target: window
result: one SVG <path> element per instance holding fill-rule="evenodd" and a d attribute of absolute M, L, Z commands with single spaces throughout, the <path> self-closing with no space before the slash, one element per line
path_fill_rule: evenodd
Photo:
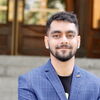
<path fill-rule="evenodd" d="M 25 1 L 24 16 L 24 24 L 30 24 L 41 25 L 45 25 L 45 23 L 49 16 L 56 12 L 60 11 L 64 11 L 65 9 L 65 5 L 64 0 L 27 0 Z"/>
<path fill-rule="evenodd" d="M 93 28 L 96 29 L 100 28 L 100 0 L 93 0 Z"/>
<path fill-rule="evenodd" d="M 0 23 L 2 23 L 2 24 L 7 22 L 7 0 L 0 0 Z"/>

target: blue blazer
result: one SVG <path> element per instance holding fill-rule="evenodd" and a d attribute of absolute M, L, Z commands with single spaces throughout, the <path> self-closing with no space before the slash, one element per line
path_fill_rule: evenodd
<path fill-rule="evenodd" d="M 64 90 L 59 78 L 58 78 L 57 74 L 52 65 L 50 59 L 46 64 L 40 67 L 33 69 L 32 71 L 20 76 L 19 78 L 18 89 L 18 100 L 67 100 Z M 75 65 L 72 79 L 72 83 L 71 87 L 70 96 L 69 100 L 100 100 L 100 79 L 86 71 L 82 69 Z"/>

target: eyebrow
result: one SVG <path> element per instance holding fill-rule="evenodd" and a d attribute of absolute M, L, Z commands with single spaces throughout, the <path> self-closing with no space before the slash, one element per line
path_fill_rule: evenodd
<path fill-rule="evenodd" d="M 62 32 L 58 30 L 55 30 L 51 32 L 51 34 L 62 33 Z M 69 30 L 65 32 L 66 34 L 70 33 L 77 34 L 76 32 L 72 30 Z"/>
<path fill-rule="evenodd" d="M 61 31 L 55 30 L 56 31 L 52 31 L 51 34 L 60 33 L 61 33 Z"/>
<path fill-rule="evenodd" d="M 71 33 L 78 34 L 74 31 L 70 30 L 65 33 Z"/>

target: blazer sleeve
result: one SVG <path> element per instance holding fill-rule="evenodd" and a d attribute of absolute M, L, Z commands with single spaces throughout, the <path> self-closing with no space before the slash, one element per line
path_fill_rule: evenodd
<path fill-rule="evenodd" d="M 35 93 L 31 90 L 30 86 L 29 82 L 30 83 L 26 78 L 27 77 L 21 76 L 20 76 L 18 80 L 18 100 L 37 100 Z"/>
<path fill-rule="evenodd" d="M 99 96 L 97 100 L 100 100 L 100 87 L 99 90 Z"/>
<path fill-rule="evenodd" d="M 97 100 L 100 100 L 100 77 L 99 80 L 99 95 Z"/>

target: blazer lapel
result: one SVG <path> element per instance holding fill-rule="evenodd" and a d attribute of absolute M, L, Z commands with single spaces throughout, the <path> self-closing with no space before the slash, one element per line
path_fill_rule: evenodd
<path fill-rule="evenodd" d="M 74 69 L 72 81 L 70 95 L 70 99 L 68 100 L 80 100 L 78 94 L 79 96 L 80 91 L 79 90 L 81 89 L 81 85 L 82 79 L 81 80 L 82 76 L 78 67 L 76 66 L 75 65 Z"/>
<path fill-rule="evenodd" d="M 45 74 L 48 79 L 51 83 L 58 95 L 60 99 L 61 100 L 67 100 L 65 94 L 63 87 L 58 76 L 57 75 L 57 74 L 52 65 L 50 60 L 49 60 L 45 67 Z"/>

